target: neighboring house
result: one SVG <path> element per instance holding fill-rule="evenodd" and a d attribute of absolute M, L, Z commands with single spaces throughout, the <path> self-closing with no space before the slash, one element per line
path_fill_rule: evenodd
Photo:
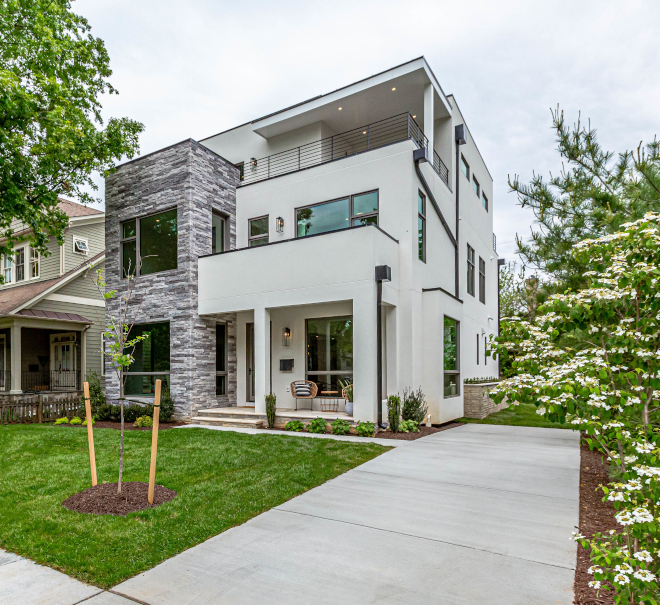
<path fill-rule="evenodd" d="M 48 243 L 49 255 L 41 256 L 26 242 L 15 244 L 13 255 L 0 258 L 4 284 L 0 285 L 0 395 L 42 392 L 73 392 L 81 390 L 83 378 L 88 370 L 95 370 L 100 376 L 104 370 L 101 358 L 101 342 L 105 319 L 104 300 L 94 285 L 89 274 L 90 264 L 102 268 L 105 259 L 104 244 L 104 213 L 67 200 L 60 200 L 58 206 L 70 217 L 61 247 L 53 236 Z M 19 223 L 13 227 L 16 234 L 24 230 Z"/>
<path fill-rule="evenodd" d="M 498 257 L 494 248 L 492 180 L 453 96 L 445 94 L 423 57 L 350 85 L 197 142 L 190 139 L 119 166 L 106 182 L 107 281 L 110 288 L 122 291 L 121 275 L 142 255 L 143 263 L 135 291 L 140 303 L 139 332 L 150 331 L 151 338 L 139 347 L 127 383 L 127 395 L 150 397 L 157 376 L 167 381 L 180 418 L 192 418 L 201 407 L 252 406 L 262 414 L 266 393 L 276 393 L 278 407 L 294 408 L 289 386 L 293 380 L 311 380 L 318 385 L 319 397 L 312 404 L 315 410 L 341 393 L 341 381 L 354 381 L 354 420 L 377 420 L 379 401 L 406 388 L 423 388 L 434 424 L 463 415 L 462 379 L 498 374 L 497 362 L 484 357 L 486 339 L 498 329 Z M 117 381 L 108 376 L 108 393 L 116 396 Z"/>

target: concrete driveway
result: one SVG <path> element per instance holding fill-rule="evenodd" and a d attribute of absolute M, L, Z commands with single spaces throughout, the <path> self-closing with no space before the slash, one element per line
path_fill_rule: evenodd
<path fill-rule="evenodd" d="M 238 605 L 379 604 L 506 605 L 572 604 L 576 546 L 569 538 L 578 521 L 579 475 L 579 434 L 567 430 L 481 425 L 467 425 L 430 436 L 398 448 L 163 563 L 115 587 L 113 592 L 150 605 L 227 604 Z"/>

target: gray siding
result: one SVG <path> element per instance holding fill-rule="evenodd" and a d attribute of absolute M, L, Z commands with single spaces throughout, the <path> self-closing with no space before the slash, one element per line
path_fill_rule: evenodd
<path fill-rule="evenodd" d="M 65 272 L 70 271 L 98 253 L 104 250 L 105 246 L 105 229 L 104 222 L 69 227 L 65 235 Z M 88 240 L 89 250 L 88 256 L 73 252 L 73 246 L 74 236 Z"/>
<path fill-rule="evenodd" d="M 78 277 L 56 291 L 57 294 L 82 297 L 85 298 L 92 298 L 98 300 L 103 300 L 103 298 L 99 292 L 94 282 L 96 275 L 96 269 L 104 267 L 102 263 L 95 267 L 85 272 Z"/>

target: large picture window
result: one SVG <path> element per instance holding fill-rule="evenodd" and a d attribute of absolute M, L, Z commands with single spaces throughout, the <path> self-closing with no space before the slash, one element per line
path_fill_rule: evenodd
<path fill-rule="evenodd" d="M 475 251 L 468 243 L 467 248 L 467 293 L 473 296 L 475 295 Z"/>
<path fill-rule="evenodd" d="M 321 391 L 334 391 L 341 395 L 340 380 L 346 380 L 352 377 L 353 371 L 353 321 L 351 316 L 308 319 L 306 323 L 307 345 L 306 379 L 315 382 L 318 386 L 318 392 L 320 397 L 324 396 Z M 331 397 L 337 396 L 332 394 L 326 394 Z"/>
<path fill-rule="evenodd" d="M 459 332 L 459 322 L 455 320 L 445 316 L 444 321 L 443 349 L 444 383 L 444 397 L 446 398 L 460 395 Z"/>
<path fill-rule="evenodd" d="M 352 226 L 358 226 L 368 224 L 378 224 L 378 190 L 350 196 L 301 208 L 296 210 L 297 230 L 297 237 L 301 237 L 334 231 Z"/>
<path fill-rule="evenodd" d="M 218 323 L 216 326 L 216 395 L 227 395 L 227 325 L 223 323 Z"/>
<path fill-rule="evenodd" d="M 140 275 L 145 275 L 177 268 L 177 210 L 175 208 L 165 212 L 126 221 L 121 224 L 122 277 L 136 274 L 137 258 L 141 259 Z"/>
<path fill-rule="evenodd" d="M 135 396 L 153 396 L 155 391 L 155 381 L 160 378 L 163 382 L 163 389 L 168 389 L 170 369 L 170 322 L 159 322 L 155 323 L 134 325 L 128 338 L 134 338 L 138 336 L 148 335 L 148 337 L 137 344 L 133 353 L 134 361 L 128 369 L 125 387 L 125 394 Z"/>

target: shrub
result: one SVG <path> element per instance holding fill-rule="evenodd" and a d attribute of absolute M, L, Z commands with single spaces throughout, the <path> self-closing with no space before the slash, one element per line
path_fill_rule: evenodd
<path fill-rule="evenodd" d="M 82 422 L 83 427 L 84 426 L 87 426 L 87 419 L 85 418 Z M 94 416 L 92 416 L 92 425 L 94 425 L 96 420 Z"/>
<path fill-rule="evenodd" d="M 272 393 L 265 396 L 266 412 L 268 427 L 272 429 L 275 425 L 276 415 L 276 395 Z"/>
<path fill-rule="evenodd" d="M 401 417 L 401 398 L 397 395 L 390 395 L 387 402 L 388 418 L 389 425 L 391 430 L 395 433 L 399 432 L 399 428 Z"/>
<path fill-rule="evenodd" d="M 403 405 L 402 416 L 403 420 L 414 420 L 418 425 L 425 421 L 428 410 L 428 405 L 426 404 L 424 395 L 420 386 L 416 392 L 408 389 L 404 389 L 403 396 Z"/>
<path fill-rule="evenodd" d="M 169 389 L 166 389 L 162 392 L 161 397 L 159 419 L 160 422 L 167 423 L 171 421 L 173 417 L 175 409 L 175 402 L 171 397 Z M 152 410 L 151 416 L 153 416 L 153 412 Z"/>
<path fill-rule="evenodd" d="M 77 416 L 75 416 L 70 420 L 70 424 L 73 425 L 80 425 L 82 422 L 81 418 Z"/>
<path fill-rule="evenodd" d="M 353 402 L 353 384 L 351 380 L 346 380 L 344 381 L 340 379 L 339 382 L 341 388 L 345 390 L 346 397 L 348 402 Z"/>
<path fill-rule="evenodd" d="M 314 433 L 326 433 L 327 429 L 327 424 L 324 419 L 319 417 L 312 420 L 309 426 L 309 432 Z"/>
<path fill-rule="evenodd" d="M 370 437 L 374 435 L 375 428 L 375 424 L 372 422 L 358 422 L 356 429 L 357 435 L 363 437 Z"/>
<path fill-rule="evenodd" d="M 61 417 L 56 420 L 54 424 L 57 425 L 69 424 L 69 421 L 67 417 Z"/>
<path fill-rule="evenodd" d="M 337 419 L 330 423 L 331 429 L 332 434 L 339 435 L 346 435 L 350 433 L 350 424 L 345 420 L 341 419 Z"/>
<path fill-rule="evenodd" d="M 419 425 L 416 421 L 412 420 L 403 420 L 400 425 L 400 432 L 408 433 L 409 432 L 419 432 Z"/>
<path fill-rule="evenodd" d="M 294 421 L 289 421 L 285 426 L 285 430 L 290 431 L 300 432 L 304 430 L 304 425 L 301 421 L 297 420 L 292 420 Z"/>
<path fill-rule="evenodd" d="M 124 409 L 124 422 L 132 423 L 142 416 L 148 416 L 153 417 L 153 406 L 134 404 L 125 404 Z M 116 422 L 120 422 L 121 416 L 120 406 L 112 404 L 105 404 L 100 406 L 97 415 L 97 419 L 102 421 L 107 420 Z M 163 409 L 161 408 L 161 418 L 164 422 L 168 422 L 163 417 Z"/>
<path fill-rule="evenodd" d="M 87 372 L 85 380 L 89 383 L 90 397 L 90 403 L 92 414 L 96 414 L 101 406 L 106 405 L 106 400 L 104 391 L 101 385 L 100 379 L 97 373 L 91 370 Z M 81 407 L 83 411 L 85 408 L 84 392 L 81 396 Z"/>
<path fill-rule="evenodd" d="M 139 416 L 133 424 L 136 428 L 151 427 L 153 426 L 153 421 L 152 417 L 148 416 L 144 415 L 146 416 Z"/>

